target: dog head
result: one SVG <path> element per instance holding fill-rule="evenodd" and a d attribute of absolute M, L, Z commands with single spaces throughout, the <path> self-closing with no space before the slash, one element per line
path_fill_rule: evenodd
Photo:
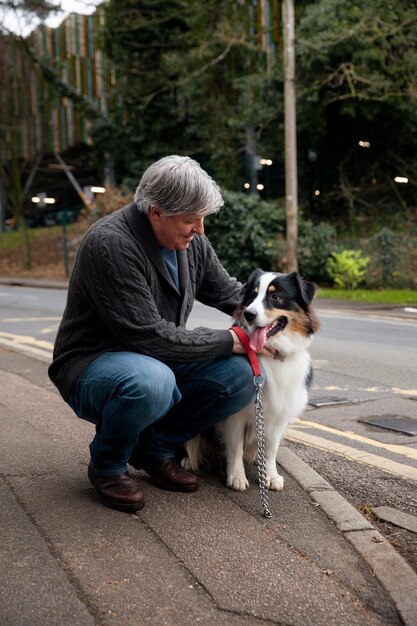
<path fill-rule="evenodd" d="M 236 321 L 245 328 L 250 338 L 251 347 L 258 352 L 266 344 L 271 348 L 287 353 L 295 350 L 290 349 L 290 342 L 294 344 L 304 339 L 304 343 L 309 343 L 312 337 L 319 329 L 319 322 L 314 312 L 310 306 L 316 291 L 316 285 L 301 278 L 297 272 L 285 274 L 256 270 L 242 289 L 242 301 L 236 312 Z"/>

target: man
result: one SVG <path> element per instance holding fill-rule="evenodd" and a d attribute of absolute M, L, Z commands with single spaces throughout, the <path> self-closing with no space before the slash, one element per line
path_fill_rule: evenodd
<path fill-rule="evenodd" d="M 146 471 L 156 486 L 173 491 L 192 492 L 198 488 L 197 477 L 176 464 L 175 453 L 186 441 L 242 408 L 253 399 L 252 372 L 239 339 L 233 331 L 202 328 L 187 330 L 185 326 L 195 299 L 231 315 L 236 307 L 241 286 L 221 265 L 204 234 L 204 217 L 217 212 L 223 204 L 219 187 L 193 159 L 173 155 L 160 159 L 146 170 L 137 188 L 133 203 L 100 220 L 91 227 L 81 242 L 70 280 L 67 303 L 57 337 L 49 375 L 61 394 L 78 416 L 95 424 L 96 434 L 90 445 L 89 481 L 96 487 L 102 504 L 122 511 L 133 512 L 143 507 L 144 497 L 139 480 L 127 472 L 127 464 Z"/>

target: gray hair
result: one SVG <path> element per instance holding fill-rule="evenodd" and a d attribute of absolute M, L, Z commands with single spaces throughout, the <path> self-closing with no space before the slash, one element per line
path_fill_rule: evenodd
<path fill-rule="evenodd" d="M 169 215 L 182 214 L 194 214 L 205 215 L 218 212 L 224 203 L 219 186 L 201 167 L 196 161 L 187 156 L 170 155 L 160 159 L 146 169 L 134 194 L 134 200 L 139 211 L 147 214 L 151 206 L 157 207 L 164 213 Z"/>

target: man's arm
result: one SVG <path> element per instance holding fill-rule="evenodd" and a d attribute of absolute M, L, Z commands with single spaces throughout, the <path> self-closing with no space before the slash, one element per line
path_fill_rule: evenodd
<path fill-rule="evenodd" d="M 118 345 L 122 345 L 129 349 L 163 360 L 186 362 L 204 359 L 228 356 L 232 353 L 234 342 L 229 331 L 204 328 L 188 330 L 164 319 L 161 315 L 145 276 L 145 261 L 138 256 L 137 250 L 126 240 L 107 232 L 104 237 L 101 232 L 91 233 L 88 245 L 83 247 L 82 256 L 84 294 Z"/>

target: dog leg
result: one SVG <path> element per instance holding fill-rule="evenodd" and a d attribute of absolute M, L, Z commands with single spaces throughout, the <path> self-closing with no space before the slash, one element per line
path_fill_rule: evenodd
<path fill-rule="evenodd" d="M 277 469 L 276 460 L 278 449 L 286 426 L 285 426 L 274 432 L 267 433 L 266 440 L 266 463 L 267 485 L 267 489 L 279 491 L 283 489 L 284 483 L 284 477 L 278 473 Z"/>
<path fill-rule="evenodd" d="M 226 485 L 231 488 L 238 491 L 244 491 L 249 485 L 245 472 L 243 461 L 245 421 L 240 412 L 224 420 L 219 426 L 222 433 L 222 437 L 225 448 L 227 471 L 227 476 Z"/>

